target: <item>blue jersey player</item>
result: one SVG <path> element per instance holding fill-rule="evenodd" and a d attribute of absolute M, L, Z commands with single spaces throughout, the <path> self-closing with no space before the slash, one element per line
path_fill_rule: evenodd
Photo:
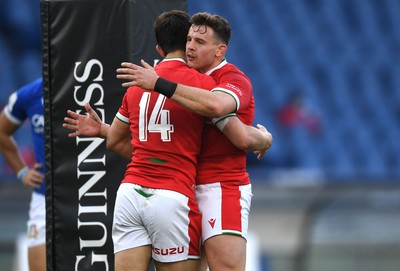
<path fill-rule="evenodd" d="M 22 181 L 24 185 L 33 189 L 29 213 L 29 219 L 27 224 L 29 269 L 31 271 L 45 271 L 46 265 L 46 242 L 45 233 L 46 229 L 45 224 L 45 194 L 44 171 L 44 129 L 43 86 L 42 78 L 40 78 L 22 87 L 11 95 L 8 103 L 0 115 L 0 150 L 5 159 L 15 172 L 18 178 Z M 29 120 L 35 156 L 35 164 L 30 169 L 25 163 L 20 153 L 18 146 L 13 137 L 14 132 L 28 119 Z"/>

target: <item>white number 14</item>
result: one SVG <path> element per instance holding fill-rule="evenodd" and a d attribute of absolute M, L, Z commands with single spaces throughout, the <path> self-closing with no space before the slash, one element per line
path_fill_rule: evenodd
<path fill-rule="evenodd" d="M 170 111 L 163 109 L 166 97 L 160 94 L 148 120 L 148 110 L 150 98 L 151 97 L 150 92 L 144 92 L 140 101 L 139 105 L 140 109 L 139 118 L 139 141 L 147 141 L 147 132 L 160 133 L 161 140 L 165 142 L 171 142 L 171 135 L 174 131 L 174 126 L 170 122 Z"/>

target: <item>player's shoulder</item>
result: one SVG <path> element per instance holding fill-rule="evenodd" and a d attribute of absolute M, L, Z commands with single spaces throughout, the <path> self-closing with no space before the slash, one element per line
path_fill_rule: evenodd
<path fill-rule="evenodd" d="M 165 58 L 154 67 L 155 71 L 160 75 L 160 73 L 167 73 L 172 71 L 170 70 L 177 70 L 175 69 L 181 70 L 179 69 L 184 69 L 188 68 L 188 67 L 184 59 L 180 58 Z"/>
<path fill-rule="evenodd" d="M 223 69 L 236 71 L 240 71 L 240 69 L 235 65 L 231 63 L 227 62 L 226 63 L 226 64 L 221 67 Z"/>
<path fill-rule="evenodd" d="M 42 78 L 37 78 L 37 79 L 23 86 L 17 90 L 17 93 L 18 99 L 27 100 L 29 100 L 37 98 L 42 98 L 43 96 L 43 82 Z"/>
<path fill-rule="evenodd" d="M 247 77 L 238 67 L 231 63 L 227 62 L 227 61 L 225 58 L 219 65 L 207 72 L 207 74 L 209 74 L 213 76 L 228 76 L 226 75 L 235 76 L 242 76 Z"/>
<path fill-rule="evenodd" d="M 10 113 L 14 109 L 19 108 L 24 111 L 28 105 L 36 103 L 42 102 L 43 98 L 43 85 L 42 80 L 43 79 L 39 78 L 21 87 L 11 94 L 9 98 L 7 108 L 8 106 Z"/>
<path fill-rule="evenodd" d="M 169 80 L 186 85 L 208 89 L 210 89 L 216 85 L 216 81 L 211 77 L 205 74 L 200 73 L 200 72 L 193 68 L 189 67 L 185 61 L 180 59 L 170 59 L 172 60 L 162 62 L 158 65 L 156 67 L 162 64 L 164 64 L 157 69 L 156 70 L 158 75 L 163 77 L 168 80 Z M 175 60 L 177 61 L 170 61 Z"/>
<path fill-rule="evenodd" d="M 208 75 L 199 72 L 195 69 L 193 68 L 187 67 L 187 69 L 183 75 L 182 77 L 185 81 L 184 84 L 191 85 L 195 87 L 198 87 L 206 89 L 210 89 L 214 87 L 217 84 L 215 79 L 212 77 Z"/>
<path fill-rule="evenodd" d="M 219 82 L 223 81 L 236 82 L 240 82 L 251 85 L 251 81 L 250 80 L 245 73 L 240 70 L 239 68 L 234 65 L 230 63 L 226 63 L 226 64 L 215 70 L 211 75 L 216 78 Z"/>
<path fill-rule="evenodd" d="M 243 71 L 238 68 L 238 67 L 233 64 L 229 63 L 226 63 L 225 65 L 221 67 L 221 71 L 227 73 L 235 74 L 239 76 L 242 76 L 247 77 Z"/>

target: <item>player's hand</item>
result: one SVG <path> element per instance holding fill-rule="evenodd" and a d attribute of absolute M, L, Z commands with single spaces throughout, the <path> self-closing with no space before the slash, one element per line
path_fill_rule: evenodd
<path fill-rule="evenodd" d="M 63 127 L 74 132 L 68 134 L 68 137 L 72 137 L 71 138 L 79 136 L 86 137 L 96 137 L 100 136 L 100 133 L 102 122 L 97 114 L 91 107 L 89 103 L 85 103 L 85 108 L 88 114 L 84 115 L 79 114 L 70 110 L 67 111 L 67 114 L 71 117 L 65 117 L 64 120 Z"/>
<path fill-rule="evenodd" d="M 38 171 L 42 166 L 43 165 L 39 163 L 35 163 L 34 165 L 28 172 L 22 180 L 23 184 L 28 187 L 35 189 L 35 188 L 39 188 L 42 183 L 44 180 L 44 175 L 39 171 Z"/>
<path fill-rule="evenodd" d="M 156 82 L 159 76 L 155 72 L 153 67 L 143 60 L 140 61 L 143 67 L 132 63 L 126 62 L 121 63 L 121 68 L 116 69 L 118 79 L 128 80 L 128 82 L 122 83 L 122 86 L 126 88 L 134 86 L 149 90 L 153 90 Z"/>
<path fill-rule="evenodd" d="M 257 128 L 262 132 L 266 138 L 267 143 L 268 142 L 263 149 L 258 151 L 254 151 L 254 154 L 257 155 L 257 159 L 260 160 L 269 149 L 271 147 L 273 139 L 272 135 L 263 125 L 259 124 L 257 124 Z"/>

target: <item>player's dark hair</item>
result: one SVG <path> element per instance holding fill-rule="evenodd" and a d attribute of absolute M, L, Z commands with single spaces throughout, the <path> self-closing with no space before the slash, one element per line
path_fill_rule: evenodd
<path fill-rule="evenodd" d="M 165 54 L 167 54 L 174 51 L 181 50 L 185 51 L 187 36 L 188 31 L 191 25 L 190 20 L 190 16 L 186 12 L 179 10 L 172 10 L 163 13 L 157 18 L 153 26 L 153 29 L 155 33 L 157 43 L 163 50 Z"/>
<path fill-rule="evenodd" d="M 228 45 L 232 34 L 232 31 L 228 21 L 223 17 L 219 15 L 216 15 L 205 12 L 199 12 L 201 13 L 194 14 L 191 18 L 191 22 L 193 26 L 193 27 L 198 26 L 204 26 L 212 28 L 214 32 L 218 39 L 219 39 L 227 45 Z"/>

